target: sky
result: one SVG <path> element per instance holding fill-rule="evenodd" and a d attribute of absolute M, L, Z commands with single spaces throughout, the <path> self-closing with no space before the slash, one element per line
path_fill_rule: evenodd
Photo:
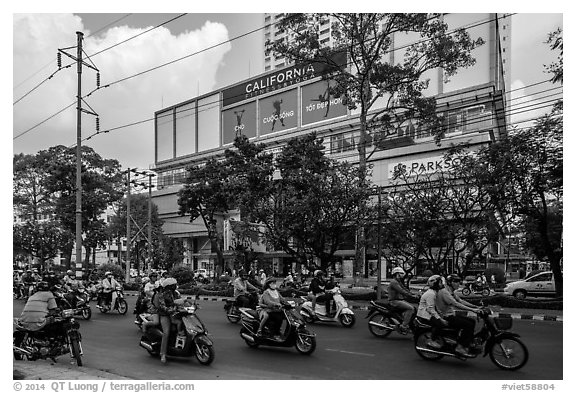
<path fill-rule="evenodd" d="M 260 12 L 244 13 L 172 13 L 142 12 L 80 13 L 76 14 L 36 12 L 13 13 L 13 153 L 34 154 L 55 145 L 75 146 L 77 138 L 77 115 L 76 110 L 77 70 L 73 60 L 63 55 L 62 65 L 71 67 L 58 70 L 56 59 L 58 48 L 76 56 L 77 30 L 83 33 L 83 45 L 86 61 L 99 71 L 103 88 L 96 89 L 96 71 L 87 67 L 82 70 L 83 107 L 98 115 L 101 131 L 111 131 L 97 133 L 95 115 L 82 114 L 82 144 L 91 147 L 103 157 L 118 159 L 123 167 L 148 169 L 154 161 L 154 112 L 166 107 L 245 79 L 263 72 L 262 52 L 263 7 Z M 512 16 L 512 89 L 514 95 L 527 96 L 544 88 L 539 86 L 527 91 L 522 88 L 548 78 L 542 67 L 554 61 L 557 55 L 544 43 L 548 33 L 563 25 L 562 14 L 519 14 Z"/>

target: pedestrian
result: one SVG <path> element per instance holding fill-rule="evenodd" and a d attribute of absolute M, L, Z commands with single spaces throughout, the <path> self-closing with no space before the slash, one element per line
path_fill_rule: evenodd
<path fill-rule="evenodd" d="M 266 282 L 267 277 L 265 272 L 264 269 L 260 269 L 260 282 L 263 287 Z"/>

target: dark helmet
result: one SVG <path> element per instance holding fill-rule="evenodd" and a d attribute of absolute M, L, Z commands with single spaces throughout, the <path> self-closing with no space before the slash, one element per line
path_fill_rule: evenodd
<path fill-rule="evenodd" d="M 456 282 L 460 282 L 463 280 L 456 274 L 451 274 L 446 277 L 446 282 L 449 283 Z"/>
<path fill-rule="evenodd" d="M 49 284 L 45 281 L 39 281 L 37 285 L 37 291 L 48 291 L 49 289 Z"/>
<path fill-rule="evenodd" d="M 241 277 L 246 277 L 248 276 L 248 272 L 247 272 L 243 269 L 242 269 L 238 272 L 238 276 Z"/>

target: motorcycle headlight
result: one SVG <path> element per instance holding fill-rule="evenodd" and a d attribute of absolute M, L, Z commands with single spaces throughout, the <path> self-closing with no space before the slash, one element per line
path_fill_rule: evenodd
<path fill-rule="evenodd" d="M 62 311 L 62 316 L 66 318 L 75 316 L 74 315 L 74 310 L 70 309 L 66 309 Z"/>

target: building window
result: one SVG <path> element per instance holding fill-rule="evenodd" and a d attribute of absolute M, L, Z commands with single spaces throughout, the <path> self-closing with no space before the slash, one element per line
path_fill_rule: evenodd
<path fill-rule="evenodd" d="M 270 65 L 266 65 L 265 70 L 265 71 L 269 71 L 271 68 L 271 66 Z"/>
<path fill-rule="evenodd" d="M 329 33 L 330 29 L 324 29 L 326 30 L 322 30 L 320 33 L 320 35 L 323 35 Z"/>
<path fill-rule="evenodd" d="M 330 38 L 323 38 L 325 39 L 320 40 L 320 44 L 324 44 L 329 42 L 330 40 Z"/>
<path fill-rule="evenodd" d="M 330 150 L 331 154 L 336 154 L 356 149 L 355 148 L 355 140 L 353 134 L 338 134 L 340 135 L 331 136 L 330 141 Z"/>
<path fill-rule="evenodd" d="M 265 17 L 265 22 L 270 22 L 271 18 L 271 16 L 269 15 Z"/>

